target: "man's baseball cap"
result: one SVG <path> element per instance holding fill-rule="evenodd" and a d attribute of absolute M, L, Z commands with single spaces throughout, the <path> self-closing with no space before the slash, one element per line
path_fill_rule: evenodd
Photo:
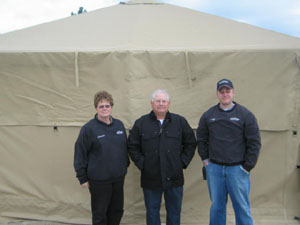
<path fill-rule="evenodd" d="M 233 89 L 233 85 L 231 81 L 227 79 L 223 79 L 217 82 L 217 90 L 219 90 L 223 87 L 227 87 L 231 89 Z"/>

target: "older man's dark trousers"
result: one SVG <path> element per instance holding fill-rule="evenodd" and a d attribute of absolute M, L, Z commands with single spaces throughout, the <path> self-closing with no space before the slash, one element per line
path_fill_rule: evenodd
<path fill-rule="evenodd" d="M 124 177 L 118 179 L 106 181 L 94 181 L 96 180 L 89 181 L 91 198 L 92 219 L 93 225 L 119 225 L 123 214 L 124 198 L 124 193 L 123 189 L 124 183 Z"/>

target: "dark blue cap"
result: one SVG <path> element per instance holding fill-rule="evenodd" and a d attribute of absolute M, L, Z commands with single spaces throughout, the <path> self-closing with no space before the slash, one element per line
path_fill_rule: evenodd
<path fill-rule="evenodd" d="M 227 88 L 233 89 L 233 85 L 231 81 L 227 79 L 223 79 L 217 82 L 217 90 L 221 90 L 219 89 L 223 87 L 229 87 Z"/>

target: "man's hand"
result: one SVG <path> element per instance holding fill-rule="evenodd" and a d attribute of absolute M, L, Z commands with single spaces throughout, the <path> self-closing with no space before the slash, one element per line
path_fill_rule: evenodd
<path fill-rule="evenodd" d="M 201 162 L 203 162 L 203 165 L 204 167 L 208 165 L 209 164 L 209 160 L 205 160 Z"/>

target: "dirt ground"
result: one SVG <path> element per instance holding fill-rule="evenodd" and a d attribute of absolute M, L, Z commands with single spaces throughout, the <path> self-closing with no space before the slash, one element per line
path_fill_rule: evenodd
<path fill-rule="evenodd" d="M 0 222 L 0 225 L 74 225 L 72 224 L 62 223 L 43 221 L 32 221 L 26 220 L 28 221 L 22 220 L 24 221 L 16 221 L 4 222 Z M 298 225 L 300 224 L 299 220 L 295 220 L 290 222 L 284 223 L 277 223 L 271 222 L 259 224 L 257 223 L 254 225 Z M 183 225 L 197 225 L 195 224 L 180 224 Z M 121 225 L 130 225 L 128 224 L 122 224 L 121 222 Z M 135 224 L 138 225 L 146 225 L 144 224 Z M 232 224 L 227 224 L 230 225 L 234 225 Z M 80 224 L 75 224 L 78 225 Z M 164 225 L 166 224 L 161 224 Z M 199 225 L 201 224 L 196 224 Z"/>

